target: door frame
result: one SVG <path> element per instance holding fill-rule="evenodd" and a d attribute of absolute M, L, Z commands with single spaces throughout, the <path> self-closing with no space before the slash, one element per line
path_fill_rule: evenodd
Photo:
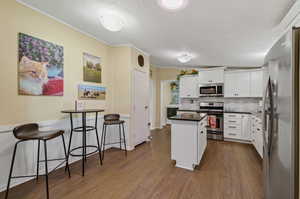
<path fill-rule="evenodd" d="M 154 79 L 149 78 L 149 118 L 150 126 L 150 130 L 156 129 L 156 97 L 156 83 Z"/>
<path fill-rule="evenodd" d="M 163 87 L 165 83 L 170 83 L 176 80 L 161 80 L 160 83 L 160 128 L 164 128 L 162 127 L 167 124 L 166 120 L 168 119 L 166 118 L 165 117 L 165 121 L 164 123 L 163 113 L 164 109 L 163 104 L 164 97 L 163 99 Z"/>

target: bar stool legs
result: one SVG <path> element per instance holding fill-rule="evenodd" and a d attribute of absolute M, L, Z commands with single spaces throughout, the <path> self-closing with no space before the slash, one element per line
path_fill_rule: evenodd
<path fill-rule="evenodd" d="M 40 140 L 38 140 L 38 145 L 37 160 L 37 166 L 36 177 L 36 181 L 38 181 L 39 175 L 39 169 L 40 155 Z"/>
<path fill-rule="evenodd" d="M 69 179 L 71 177 L 70 170 L 68 162 L 68 155 L 67 154 L 65 142 L 64 135 L 61 135 L 63 143 L 63 147 L 66 160 L 65 171 L 67 170 L 68 171 Z"/>
<path fill-rule="evenodd" d="M 5 197 L 5 199 L 9 198 L 8 197 L 9 189 L 12 175 L 14 163 L 15 162 L 15 158 L 17 147 L 17 145 L 21 142 L 17 142 L 15 145 L 14 149 L 13 154 L 11 165 L 9 175 L 7 186 Z"/>
<path fill-rule="evenodd" d="M 45 160 L 45 170 L 46 184 L 46 189 L 47 199 L 49 199 L 49 193 L 48 178 L 48 166 L 47 161 L 48 163 L 47 156 L 47 142 L 48 141 L 44 140 L 44 146 Z"/>
<path fill-rule="evenodd" d="M 97 127 L 95 131 L 96 131 L 97 144 L 98 146 L 99 154 L 100 164 L 102 165 L 103 164 L 102 161 L 101 153 L 101 149 L 99 141 L 99 137 Z"/>
<path fill-rule="evenodd" d="M 106 130 L 107 126 L 103 124 L 102 133 L 101 139 L 102 153 L 102 162 L 104 160 L 104 156 L 105 146 Z"/>
<path fill-rule="evenodd" d="M 125 156 L 127 156 L 127 150 L 126 143 L 125 132 L 124 127 L 124 123 L 122 123 L 123 135 L 124 142 L 125 152 Z"/>
<path fill-rule="evenodd" d="M 122 149 L 122 141 L 123 141 L 124 145 L 125 152 L 125 156 L 127 156 L 127 152 L 126 139 L 125 134 L 124 123 L 121 123 L 117 124 L 119 127 L 119 147 L 121 151 Z M 104 158 L 105 150 L 105 146 L 109 144 L 106 144 L 106 138 L 107 126 L 110 126 L 108 125 L 103 124 L 101 140 L 102 156 L 102 161 Z M 118 142 L 114 143 L 109 143 L 112 144 L 117 144 Z M 123 140 L 122 139 L 122 135 L 123 136 Z"/>
<path fill-rule="evenodd" d="M 11 179 L 17 177 L 12 177 L 13 169 L 14 166 L 16 153 L 18 144 L 27 140 L 23 140 L 17 142 L 14 147 L 13 155 L 10 169 L 9 174 L 6 192 L 5 195 L 5 199 L 8 199 L 9 190 L 10 186 Z M 45 164 L 45 168 L 46 194 L 46 198 L 49 199 L 49 191 L 48 172 L 48 165 L 47 146 L 47 140 L 43 140 L 44 142 L 44 152 L 45 158 L 44 162 Z M 41 162 L 40 159 L 40 141 L 42 140 L 38 140 L 38 147 L 37 162 L 37 166 L 36 175 L 30 176 L 18 176 L 21 177 L 32 177 L 36 176 L 36 180 L 38 180 L 39 174 L 39 162 Z M 62 134 L 61 136 L 62 138 L 64 151 L 66 164 L 65 168 L 68 172 L 69 177 L 71 177 L 70 171 L 67 158 L 68 158 L 66 151 L 64 136 Z M 50 159 L 49 161 L 51 161 Z"/>

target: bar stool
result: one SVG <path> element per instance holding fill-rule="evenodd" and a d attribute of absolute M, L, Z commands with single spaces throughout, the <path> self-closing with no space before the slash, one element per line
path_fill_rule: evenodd
<path fill-rule="evenodd" d="M 125 152 L 125 156 L 127 156 L 126 140 L 125 135 L 124 125 L 125 121 L 121 120 L 120 119 L 120 115 L 118 114 L 108 114 L 104 115 L 104 120 L 102 132 L 101 139 L 102 155 L 102 161 L 104 158 L 105 145 L 117 144 L 119 143 L 120 145 L 120 150 L 122 150 L 122 148 L 121 144 L 124 143 Z M 109 143 L 106 143 L 106 134 L 107 126 L 111 126 L 114 125 L 118 125 L 119 127 L 119 142 Z M 121 131 L 121 127 L 122 126 L 123 134 L 123 138 L 122 140 Z"/>
<path fill-rule="evenodd" d="M 46 187 L 47 199 L 49 198 L 48 173 L 48 161 L 55 161 L 64 160 L 64 161 L 57 165 L 52 171 L 56 169 L 64 163 L 66 163 L 65 167 L 68 172 L 69 177 L 71 177 L 70 174 L 69 166 L 67 160 L 67 154 L 65 144 L 65 140 L 63 135 L 65 131 L 59 130 L 43 131 L 39 131 L 39 126 L 35 123 L 30 123 L 32 124 L 27 124 L 16 127 L 13 130 L 14 137 L 18 139 L 19 141 L 15 144 L 9 175 L 6 192 L 5 199 L 9 198 L 8 197 L 10 182 L 12 178 L 21 178 L 36 177 L 36 180 L 38 180 L 39 174 L 39 163 L 41 162 L 45 162 Z M 37 165 L 36 175 L 20 176 L 12 176 L 13 169 L 17 147 L 19 143 L 27 141 L 31 141 L 32 140 L 37 140 L 38 142 Z M 52 159 L 48 160 L 47 155 L 47 141 L 59 137 L 60 135 L 62 139 L 64 152 L 65 156 L 64 158 L 56 159 Z M 40 160 L 40 141 L 44 141 L 44 146 L 45 160 Z"/>

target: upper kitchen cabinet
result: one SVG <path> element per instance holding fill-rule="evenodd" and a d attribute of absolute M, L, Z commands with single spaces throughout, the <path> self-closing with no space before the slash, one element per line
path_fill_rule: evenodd
<path fill-rule="evenodd" d="M 250 72 L 250 97 L 263 97 L 263 70 L 255 70 Z"/>
<path fill-rule="evenodd" d="M 239 71 L 226 71 L 224 77 L 225 77 L 225 81 L 224 88 L 225 86 L 224 92 L 224 96 L 227 97 L 250 97 L 250 74 L 249 72 Z"/>
<path fill-rule="evenodd" d="M 199 77 L 197 76 L 182 76 L 180 79 L 179 91 L 180 97 L 181 98 L 198 98 L 199 94 L 198 91 L 198 87 L 199 81 L 198 83 Z"/>
<path fill-rule="evenodd" d="M 223 83 L 224 81 L 224 68 L 216 68 L 212 69 L 200 69 L 199 72 L 199 84 L 206 84 Z"/>

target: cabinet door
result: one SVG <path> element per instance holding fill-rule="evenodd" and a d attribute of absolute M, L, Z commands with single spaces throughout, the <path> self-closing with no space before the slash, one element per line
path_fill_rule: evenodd
<path fill-rule="evenodd" d="M 246 114 L 243 114 L 242 117 L 242 135 L 241 139 L 248 141 L 251 141 L 251 127 L 250 116 Z"/>
<path fill-rule="evenodd" d="M 225 97 L 250 97 L 250 73 L 248 72 L 229 72 L 225 73 Z"/>
<path fill-rule="evenodd" d="M 233 73 L 225 73 L 224 78 L 225 76 L 224 91 L 224 96 L 227 97 L 235 97 L 236 90 L 235 85 L 236 87 L 235 83 L 235 79 L 236 75 Z"/>
<path fill-rule="evenodd" d="M 198 76 L 187 76 L 185 77 L 181 77 L 180 80 L 180 97 L 183 98 L 197 98 L 199 96 L 198 93 Z"/>
<path fill-rule="evenodd" d="M 257 71 L 254 71 L 250 72 L 250 93 L 251 97 L 263 97 L 263 71 L 261 70 Z"/>
<path fill-rule="evenodd" d="M 224 81 L 224 69 L 216 69 L 214 70 L 200 70 L 199 73 L 199 83 L 202 84 L 219 83 L 223 83 Z"/>

